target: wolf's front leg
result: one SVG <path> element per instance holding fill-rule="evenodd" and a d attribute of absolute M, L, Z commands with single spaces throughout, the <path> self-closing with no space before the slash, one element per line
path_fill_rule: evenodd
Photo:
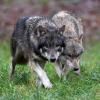
<path fill-rule="evenodd" d="M 54 65 L 57 75 L 58 73 L 59 78 L 61 78 L 62 74 L 62 67 L 60 63 L 59 62 L 55 62 Z"/>
<path fill-rule="evenodd" d="M 72 70 L 78 75 L 80 75 L 80 70 L 79 59 L 75 59 L 69 60 L 67 59 L 64 66 L 63 71 L 63 72 L 66 76 L 70 70 Z"/>
<path fill-rule="evenodd" d="M 75 66 L 73 69 L 76 74 L 79 75 L 80 75 L 80 59 L 74 59 L 73 62 Z"/>
<path fill-rule="evenodd" d="M 42 85 L 43 84 L 45 88 L 52 88 L 52 84 L 49 79 L 46 73 L 37 62 L 31 61 L 30 60 L 29 65 L 33 71 L 34 70 L 36 72 L 40 80 L 39 79 L 40 85 L 42 81 Z"/>
<path fill-rule="evenodd" d="M 62 74 L 63 78 L 62 76 L 63 80 L 66 80 L 67 78 L 67 76 L 71 69 L 73 69 L 74 65 L 73 66 L 72 62 L 69 61 L 71 60 L 65 59 L 65 63 L 64 61 L 62 68 L 63 72 L 62 70 Z"/>

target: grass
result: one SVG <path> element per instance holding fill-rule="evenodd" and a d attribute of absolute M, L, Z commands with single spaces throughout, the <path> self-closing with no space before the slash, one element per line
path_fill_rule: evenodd
<path fill-rule="evenodd" d="M 68 74 L 67 79 L 66 81 L 62 80 L 60 80 L 56 74 L 52 64 L 48 63 L 46 65 L 45 69 L 50 79 L 53 84 L 53 88 L 51 89 L 46 89 L 42 87 L 36 87 L 35 84 L 35 79 L 34 74 L 30 73 L 30 69 L 26 66 L 17 66 L 16 69 L 13 81 L 9 81 L 8 78 L 8 66 L 10 62 L 10 56 L 9 43 L 5 42 L 1 42 L 3 43 L 0 43 L 0 100 L 100 100 L 100 43 L 98 42 L 92 43 L 89 45 L 87 45 L 87 48 L 82 56 L 81 63 L 81 76 L 78 76 L 71 72 Z"/>

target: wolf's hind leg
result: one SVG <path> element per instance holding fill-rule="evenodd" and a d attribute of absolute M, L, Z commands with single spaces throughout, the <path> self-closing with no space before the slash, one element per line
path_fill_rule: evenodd
<path fill-rule="evenodd" d="M 16 47 L 13 55 L 11 59 L 11 63 L 9 67 L 9 79 L 11 80 L 13 77 L 15 69 L 15 65 L 16 66 L 19 53 L 19 49 L 17 48 L 16 50 Z"/>
<path fill-rule="evenodd" d="M 15 69 L 16 64 L 16 60 L 12 58 L 11 61 L 11 63 L 9 67 L 9 79 L 11 80 L 13 76 Z"/>

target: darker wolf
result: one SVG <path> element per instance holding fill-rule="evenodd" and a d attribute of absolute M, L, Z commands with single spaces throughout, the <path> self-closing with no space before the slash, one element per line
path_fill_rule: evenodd
<path fill-rule="evenodd" d="M 83 48 L 82 42 L 83 34 L 83 29 L 82 25 L 80 21 L 80 18 L 77 18 L 68 12 L 66 11 L 61 11 L 59 12 L 52 17 L 54 18 L 52 18 L 55 23 L 56 23 L 57 27 L 61 27 L 61 26 L 65 25 L 65 30 L 63 34 L 66 38 L 66 49 L 64 51 L 64 56 L 61 56 L 60 58 L 60 62 L 62 61 L 64 64 L 62 70 L 64 71 L 60 72 L 61 75 L 61 73 L 66 75 L 68 73 L 69 69 L 72 69 L 76 72 L 74 73 L 80 74 L 80 68 L 79 63 L 80 57 L 83 52 L 84 49 Z M 61 66 L 58 66 L 58 70 L 59 68 Z"/>
<path fill-rule="evenodd" d="M 10 71 L 9 75 L 10 79 L 11 79 L 14 73 L 15 68 L 16 64 L 28 64 L 28 65 L 31 69 L 31 70 L 36 72 L 38 77 L 37 81 L 36 81 L 38 85 L 42 85 L 43 84 L 45 88 L 51 88 L 52 86 L 52 84 L 47 76 L 45 71 L 43 69 L 45 62 L 48 60 L 52 62 L 55 62 L 63 52 L 63 51 L 65 47 L 65 37 L 60 33 L 63 33 L 65 28 L 65 26 L 63 26 L 59 28 L 56 25 L 51 19 L 45 17 L 35 16 L 33 17 L 25 17 L 19 18 L 15 26 L 15 28 L 11 38 L 11 49 L 12 59 L 10 67 Z"/>

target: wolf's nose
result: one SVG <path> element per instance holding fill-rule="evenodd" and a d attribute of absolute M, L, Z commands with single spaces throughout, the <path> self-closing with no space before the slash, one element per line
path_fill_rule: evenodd
<path fill-rule="evenodd" d="M 75 68 L 72 70 L 76 71 L 80 69 L 79 68 Z"/>
<path fill-rule="evenodd" d="M 51 61 L 52 62 L 53 62 L 57 59 L 53 58 L 49 60 Z"/>

